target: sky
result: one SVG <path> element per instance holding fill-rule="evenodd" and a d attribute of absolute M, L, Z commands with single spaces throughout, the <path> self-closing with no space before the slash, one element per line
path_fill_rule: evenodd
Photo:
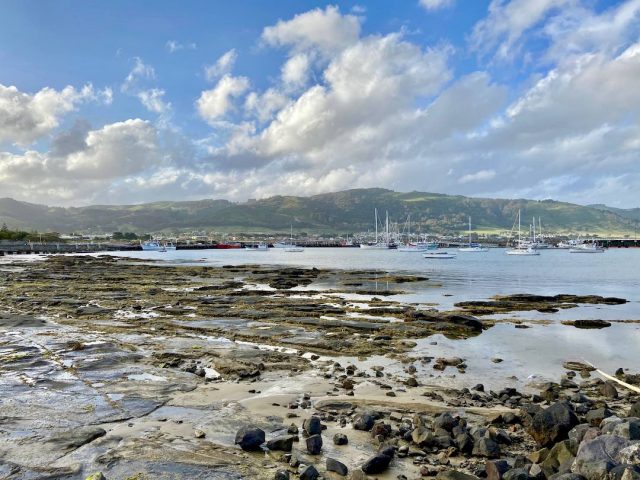
<path fill-rule="evenodd" d="M 110 2 L 7 0 L 0 2 L 0 196 L 50 205 L 126 204 L 165 200 L 224 198 L 236 201 L 279 195 L 309 195 L 353 188 L 383 187 L 399 191 L 414 190 L 485 197 L 553 199 L 583 204 L 602 203 L 625 208 L 640 207 L 640 0 L 433 0 L 312 2 L 307 0 L 173 1 L 150 0 Z"/>

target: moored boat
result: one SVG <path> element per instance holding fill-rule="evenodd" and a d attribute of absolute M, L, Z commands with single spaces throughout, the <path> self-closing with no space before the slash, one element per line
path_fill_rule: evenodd
<path fill-rule="evenodd" d="M 456 258 L 456 254 L 445 251 L 431 251 L 433 252 L 429 252 L 423 253 L 423 257 L 426 259 L 454 259 Z"/>

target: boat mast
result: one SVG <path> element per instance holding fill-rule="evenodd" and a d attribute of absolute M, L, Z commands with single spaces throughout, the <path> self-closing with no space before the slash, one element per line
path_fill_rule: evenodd
<path fill-rule="evenodd" d="M 378 238 L 378 225 L 377 212 L 377 208 L 375 208 L 375 242 L 373 243 L 378 243 L 379 239 Z"/>
<path fill-rule="evenodd" d="M 472 240 L 471 233 L 471 218 L 469 215 L 469 247 L 471 247 L 471 242 L 472 244 L 471 238 Z"/>
<path fill-rule="evenodd" d="M 521 211 L 519 208 L 518 215 L 518 247 L 521 247 Z"/>

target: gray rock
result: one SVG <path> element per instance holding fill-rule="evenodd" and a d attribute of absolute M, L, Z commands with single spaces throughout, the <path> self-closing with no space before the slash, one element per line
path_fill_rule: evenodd
<path fill-rule="evenodd" d="M 492 439 L 487 437 L 482 437 L 477 440 L 474 444 L 472 452 L 473 455 L 481 456 L 491 458 L 495 458 L 499 457 L 501 452 L 498 443 Z"/>
<path fill-rule="evenodd" d="M 640 466 L 636 465 L 620 465 L 613 468 L 609 473 L 609 480 L 640 480 Z"/>
<path fill-rule="evenodd" d="M 464 453 L 469 454 L 472 452 L 474 444 L 473 438 L 469 434 L 465 432 L 460 434 L 455 437 L 455 441 L 457 445 L 459 450 Z"/>
<path fill-rule="evenodd" d="M 621 437 L 610 435 L 602 435 L 592 440 L 586 440 L 581 443 L 573 466 L 572 471 L 583 476 L 588 480 L 600 480 L 606 477 L 608 472 L 616 466 L 619 462 L 618 458 L 622 453 L 623 449 L 631 445 L 629 441 Z"/>
<path fill-rule="evenodd" d="M 65 453 L 72 451 L 107 434 L 103 428 L 92 426 L 85 426 L 73 430 L 57 433 L 47 440 L 47 442 L 55 445 L 57 449 Z"/>
<path fill-rule="evenodd" d="M 440 471 L 436 477 L 436 480 L 479 480 L 479 478 L 473 475 L 470 475 L 465 473 L 452 470 Z"/>
<path fill-rule="evenodd" d="M 570 473 L 575 457 L 571 449 L 571 440 L 565 440 L 554 445 L 546 456 L 545 460 L 540 464 L 543 471 L 548 477 L 555 473 Z"/>
<path fill-rule="evenodd" d="M 436 417 L 434 421 L 434 428 L 440 428 L 449 432 L 451 432 L 453 428 L 457 425 L 457 422 L 453 416 L 449 413 L 445 412 Z"/>
<path fill-rule="evenodd" d="M 633 464 L 640 465 L 640 443 L 635 443 L 623 448 L 618 452 L 617 459 L 620 463 L 625 464 Z"/>
<path fill-rule="evenodd" d="M 320 454 L 322 448 L 322 444 L 323 444 L 321 435 L 312 435 L 306 439 L 306 446 L 308 453 L 312 455 L 316 455 Z"/>
<path fill-rule="evenodd" d="M 362 465 L 361 469 L 364 473 L 369 474 L 376 474 L 384 472 L 388 467 L 393 457 L 386 455 L 380 453 L 371 457 Z"/>
<path fill-rule="evenodd" d="M 614 435 L 622 437 L 628 440 L 640 440 L 640 419 L 633 419 L 629 418 L 614 426 L 612 434 Z"/>
<path fill-rule="evenodd" d="M 322 427 L 320 418 L 316 416 L 312 416 L 303 422 L 303 427 L 304 431 L 306 431 L 309 436 L 314 435 L 318 435 L 322 433 Z"/>
<path fill-rule="evenodd" d="M 528 473 L 525 468 L 514 468 L 505 473 L 501 480 L 529 480 L 530 478 Z"/>
<path fill-rule="evenodd" d="M 615 386 L 615 383 L 611 381 L 606 381 L 601 385 L 600 389 L 600 393 L 604 396 L 609 399 L 617 399 L 618 397 L 618 392 Z"/>
<path fill-rule="evenodd" d="M 628 415 L 628 417 L 640 417 L 640 401 L 639 399 L 630 409 Z"/>
<path fill-rule="evenodd" d="M 326 471 L 334 472 L 341 476 L 346 476 L 348 473 L 348 469 L 346 465 L 339 461 L 335 459 L 331 458 L 326 458 Z"/>
<path fill-rule="evenodd" d="M 613 416 L 613 412 L 611 412 L 608 408 L 601 408 L 595 409 L 589 411 L 586 416 L 586 419 L 589 424 L 595 427 L 599 427 L 602 422 L 605 418 Z"/>
<path fill-rule="evenodd" d="M 259 428 L 254 426 L 248 425 L 249 426 L 244 426 L 237 431 L 235 439 L 235 444 L 239 445 L 244 450 L 248 451 L 261 449 L 259 448 L 265 441 L 265 432 Z"/>
<path fill-rule="evenodd" d="M 540 446 L 552 446 L 558 442 L 568 438 L 568 432 L 580 422 L 569 405 L 564 402 L 558 402 L 548 408 L 534 415 L 527 431 Z"/>

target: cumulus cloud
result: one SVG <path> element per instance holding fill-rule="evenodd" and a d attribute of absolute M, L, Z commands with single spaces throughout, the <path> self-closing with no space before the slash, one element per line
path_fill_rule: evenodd
<path fill-rule="evenodd" d="M 141 102 L 149 111 L 160 114 L 167 113 L 171 108 L 171 103 L 164 101 L 165 90 L 155 88 L 154 89 L 139 91 L 137 95 Z"/>
<path fill-rule="evenodd" d="M 286 61 L 282 67 L 281 71 L 282 81 L 286 86 L 295 87 L 303 86 L 307 82 L 310 72 L 311 62 L 309 54 L 301 53 L 293 56 Z"/>
<path fill-rule="evenodd" d="M 287 47 L 297 51 L 316 49 L 327 55 L 333 54 L 356 42 L 360 34 L 360 18 L 352 14 L 342 15 L 336 6 L 327 6 L 324 10 L 319 8 L 295 16 L 290 21 L 279 20 L 276 25 L 267 27 L 263 30 L 262 39 L 266 45 Z"/>
<path fill-rule="evenodd" d="M 431 11 L 450 7 L 454 4 L 454 0 L 419 0 L 420 5 L 427 10 Z"/>
<path fill-rule="evenodd" d="M 21 92 L 14 86 L 5 86 L 0 83 L 0 143 L 5 142 L 26 145 L 48 134 L 59 126 L 62 117 L 77 108 L 79 104 L 89 101 L 102 101 L 110 104 L 111 94 L 110 89 L 96 92 L 90 83 L 79 90 L 69 85 L 60 91 L 47 87 L 33 94 Z"/>
<path fill-rule="evenodd" d="M 140 82 L 146 80 L 154 80 L 156 77 L 155 69 L 150 64 L 145 64 L 141 58 L 135 56 L 134 61 L 134 66 L 125 79 L 125 80 L 121 86 L 121 91 L 124 93 L 131 93 L 137 91 L 139 88 Z"/>
<path fill-rule="evenodd" d="M 203 91 L 196 103 L 199 114 L 206 122 L 214 122 L 224 115 L 233 108 L 233 99 L 242 95 L 249 87 L 250 83 L 248 77 L 234 77 L 230 75 L 224 75 L 213 89 Z"/>
<path fill-rule="evenodd" d="M 210 81 L 212 81 L 219 77 L 230 73 L 233 68 L 237 59 L 237 54 L 235 49 L 231 49 L 218 58 L 218 60 L 213 64 L 205 67 L 205 78 Z"/>

